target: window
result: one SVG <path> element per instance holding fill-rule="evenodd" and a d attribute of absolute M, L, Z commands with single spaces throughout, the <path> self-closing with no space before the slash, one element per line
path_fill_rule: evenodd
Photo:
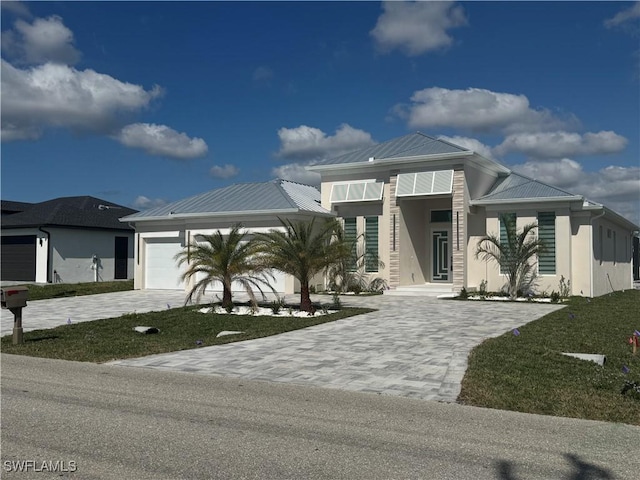
<path fill-rule="evenodd" d="M 431 210 L 431 223 L 452 223 L 452 210 Z"/>
<path fill-rule="evenodd" d="M 544 242 L 545 250 L 544 252 L 540 253 L 538 260 L 538 270 L 540 274 L 545 274 L 552 275 L 556 273 L 556 253 L 555 230 L 555 212 L 538 212 L 538 238 Z"/>
<path fill-rule="evenodd" d="M 357 247 L 356 243 L 357 239 L 357 230 L 356 217 L 350 218 L 344 218 L 344 228 L 345 240 L 353 245 L 353 250 L 351 259 L 349 261 L 349 271 L 356 271 L 357 251 Z"/>
<path fill-rule="evenodd" d="M 515 213 L 504 213 L 499 216 L 500 230 L 500 244 L 504 245 L 508 243 L 507 231 L 507 227 L 505 223 L 512 224 L 515 228 L 517 217 Z M 501 275 L 507 273 L 501 264 L 500 271 Z"/>
<path fill-rule="evenodd" d="M 378 272 L 379 256 L 378 258 L 379 250 L 379 246 L 378 242 L 379 238 L 379 227 L 378 229 L 379 220 L 377 216 L 370 217 L 365 217 L 365 272 Z"/>

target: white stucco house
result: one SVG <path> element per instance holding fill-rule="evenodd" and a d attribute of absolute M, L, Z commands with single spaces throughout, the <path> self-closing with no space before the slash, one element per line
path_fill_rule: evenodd
<path fill-rule="evenodd" d="M 367 273 L 386 279 L 391 290 L 435 287 L 440 291 L 459 292 L 462 288 L 473 289 L 485 281 L 488 290 L 499 291 L 506 281 L 497 265 L 474 258 L 477 242 L 488 233 L 500 234 L 499 215 L 504 214 L 514 216 L 519 227 L 532 222 L 539 224 L 538 233 L 547 243 L 547 252 L 538 259 L 538 290 L 558 290 L 561 277 L 570 282 L 572 295 L 598 296 L 611 291 L 632 288 L 632 249 L 639 227 L 602 205 L 516 173 L 500 163 L 448 142 L 417 132 L 337 157 L 324 160 L 308 168 L 321 176 L 320 193 L 315 188 L 281 180 L 263 183 L 234 185 L 123 218 L 136 229 L 135 288 L 187 288 L 178 280 L 180 275 L 172 257 L 199 234 L 227 228 L 241 221 L 250 232 L 279 227 L 278 216 L 293 219 L 334 216 L 341 218 L 348 234 L 362 239 L 361 250 L 379 258 L 386 265 L 382 270 L 376 262 L 366 262 Z M 283 276 L 279 279 L 278 290 L 288 294 L 296 288 L 295 282 Z"/>
<path fill-rule="evenodd" d="M 320 205 L 320 192 L 314 187 L 278 179 L 269 182 L 237 184 L 207 192 L 162 206 L 130 215 L 121 220 L 135 226 L 135 250 L 136 254 L 134 288 L 139 289 L 188 289 L 191 284 L 187 285 L 180 279 L 185 267 L 179 268 L 175 260 L 175 255 L 188 245 L 198 242 L 202 235 L 212 234 L 219 230 L 224 233 L 237 223 L 242 224 L 249 240 L 253 233 L 265 232 L 282 227 L 280 218 L 304 221 L 317 217 L 331 217 L 335 215 Z M 294 278 L 274 270 L 272 286 L 279 294 L 293 293 L 299 289 Z M 221 285 L 212 285 L 211 291 L 222 290 Z M 232 291 L 243 291 L 240 285 L 234 285 Z"/>
<path fill-rule="evenodd" d="M 134 232 L 132 227 L 119 221 L 119 217 L 136 212 L 132 209 L 90 196 L 75 196 L 58 198 L 38 203 L 15 202 L 2 200 L 1 231 L 1 281 L 47 283 L 73 283 L 133 279 L 134 258 L 133 243 Z"/>

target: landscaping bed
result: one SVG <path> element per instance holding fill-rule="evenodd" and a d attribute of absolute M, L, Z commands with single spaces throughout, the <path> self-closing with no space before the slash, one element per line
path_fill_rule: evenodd
<path fill-rule="evenodd" d="M 566 307 L 496 338 L 487 340 L 472 351 L 458 401 L 463 404 L 533 413 L 618 422 L 640 425 L 640 395 L 630 385 L 640 385 L 640 352 L 634 355 L 629 341 L 640 328 L 638 309 L 640 305 L 640 290 L 630 290 L 623 292 L 616 292 L 592 299 L 573 297 L 566 302 Z M 606 355 L 604 367 L 592 362 L 565 356 L 561 352 L 570 352 Z"/>

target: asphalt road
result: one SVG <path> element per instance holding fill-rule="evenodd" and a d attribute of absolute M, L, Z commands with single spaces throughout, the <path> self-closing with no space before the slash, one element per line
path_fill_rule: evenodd
<path fill-rule="evenodd" d="M 155 479 L 410 479 L 586 479 L 636 478 L 640 469 L 640 428 L 626 425 L 531 415 L 386 396 L 168 372 L 1 355 L 2 433 L 2 478 Z M 28 474 L 13 471 L 21 466 L 30 468 Z"/>

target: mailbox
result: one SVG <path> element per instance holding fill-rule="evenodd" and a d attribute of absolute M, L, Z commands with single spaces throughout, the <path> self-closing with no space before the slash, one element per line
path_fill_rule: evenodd
<path fill-rule="evenodd" d="M 27 303 L 28 295 L 28 287 L 6 287 L 1 289 L 0 290 L 0 304 L 2 308 L 12 309 L 26 307 Z"/>

